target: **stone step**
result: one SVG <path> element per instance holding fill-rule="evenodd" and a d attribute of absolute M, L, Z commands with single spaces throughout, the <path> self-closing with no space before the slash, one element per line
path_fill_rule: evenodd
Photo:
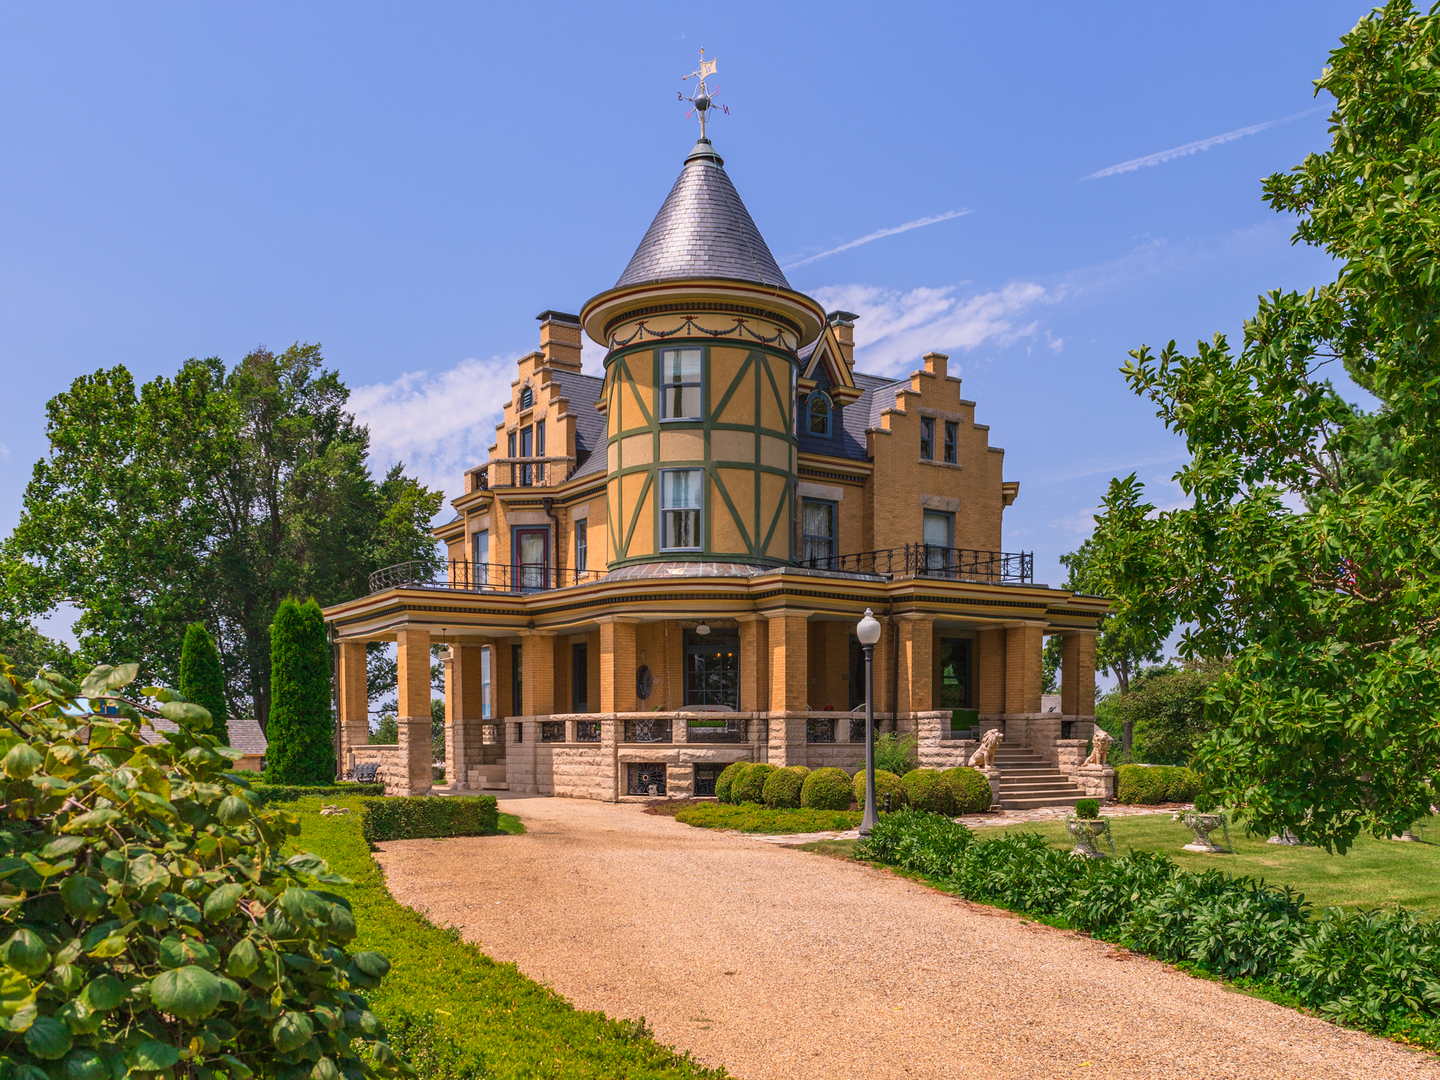
<path fill-rule="evenodd" d="M 1050 807 L 1072 807 L 1085 796 L 1082 792 L 1078 792 L 1073 795 L 1053 796 L 1019 796 L 1013 797 L 1002 793 L 1001 802 L 1005 810 L 1015 810 L 1034 809 Z"/>
<path fill-rule="evenodd" d="M 1060 790 L 1069 791 L 1081 789 L 1064 777 L 1055 777 L 1017 783 L 1011 783 L 1002 778 L 1000 786 L 1001 792 L 1026 792 Z"/>
<path fill-rule="evenodd" d="M 509 791 L 509 784 L 505 782 L 498 782 L 487 780 L 482 780 L 479 785 L 480 791 Z"/>

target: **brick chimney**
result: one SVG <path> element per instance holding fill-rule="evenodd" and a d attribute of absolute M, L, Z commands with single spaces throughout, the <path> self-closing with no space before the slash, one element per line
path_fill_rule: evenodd
<path fill-rule="evenodd" d="M 578 372 L 582 371 L 582 331 L 579 316 L 550 310 L 545 310 L 536 317 L 540 324 L 541 337 L 540 350 L 544 357 L 543 366 Z"/>
<path fill-rule="evenodd" d="M 836 310 L 827 315 L 827 323 L 834 328 L 844 362 L 850 369 L 854 369 L 854 322 L 859 316 L 854 313 Z"/>

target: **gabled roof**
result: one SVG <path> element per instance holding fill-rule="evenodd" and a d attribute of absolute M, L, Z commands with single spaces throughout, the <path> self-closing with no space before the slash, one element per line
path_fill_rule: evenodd
<path fill-rule="evenodd" d="M 568 400 L 568 412 L 576 419 L 577 468 L 571 479 L 597 472 L 603 473 L 606 468 L 606 456 L 604 452 L 606 437 L 606 425 L 604 417 L 595 409 L 603 384 L 602 378 L 573 372 L 556 370 L 552 373 L 551 380 L 559 386 L 560 395 Z"/>
<path fill-rule="evenodd" d="M 791 289 L 723 167 L 723 161 L 707 139 L 700 139 L 686 159 L 684 168 L 615 287 L 694 278 L 720 278 L 774 286 Z"/>

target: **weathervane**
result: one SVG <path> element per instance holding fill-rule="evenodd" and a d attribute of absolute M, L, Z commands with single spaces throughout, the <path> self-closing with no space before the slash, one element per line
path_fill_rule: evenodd
<path fill-rule="evenodd" d="M 688 98 L 681 92 L 677 92 L 677 100 L 692 102 L 692 108 L 686 115 L 687 120 L 698 111 L 701 128 L 701 140 L 706 139 L 707 112 L 714 107 L 719 107 L 727 116 L 730 110 L 727 105 L 716 105 L 714 99 L 719 90 L 712 92 L 707 88 L 706 78 L 716 73 L 718 60 L 705 61 L 704 56 L 705 49 L 700 48 L 701 62 L 699 69 L 682 78 L 682 82 L 694 77 L 699 79 L 694 95 Z"/>

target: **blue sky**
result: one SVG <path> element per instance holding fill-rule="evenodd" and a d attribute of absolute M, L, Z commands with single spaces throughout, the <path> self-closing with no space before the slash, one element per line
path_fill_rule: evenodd
<path fill-rule="evenodd" d="M 903 375 L 930 349 L 949 352 L 1022 493 L 1006 517 L 1005 548 L 1036 551 L 1037 580 L 1060 584 L 1059 555 L 1077 546 L 1110 476 L 1137 470 L 1165 501 L 1182 449 L 1115 373 L 1132 347 L 1238 331 L 1262 290 L 1316 285 L 1332 275 L 1324 256 L 1289 244 L 1293 225 L 1260 202 L 1260 179 L 1325 147 L 1329 97 L 1312 97 L 1327 54 L 1369 5 L 1309 0 L 1260 4 L 978 4 L 277 5 L 7 5 L 0 9 L 0 367 L 7 405 L 0 431 L 0 535 L 15 524 L 32 463 L 45 452 L 43 403 L 78 375 L 123 362 L 142 382 L 204 354 L 236 361 L 254 346 L 318 340 L 373 429 L 378 466 L 398 456 L 455 494 L 462 468 L 483 458 L 516 357 L 537 345 L 536 312 L 572 310 L 615 281 L 671 185 L 697 132 L 675 97 L 701 48 L 719 60 L 719 100 L 732 109 L 710 132 L 757 224 L 795 287 L 858 313 L 861 369 Z M 868 235 L 945 214 L 947 218 L 812 259 Z"/>

